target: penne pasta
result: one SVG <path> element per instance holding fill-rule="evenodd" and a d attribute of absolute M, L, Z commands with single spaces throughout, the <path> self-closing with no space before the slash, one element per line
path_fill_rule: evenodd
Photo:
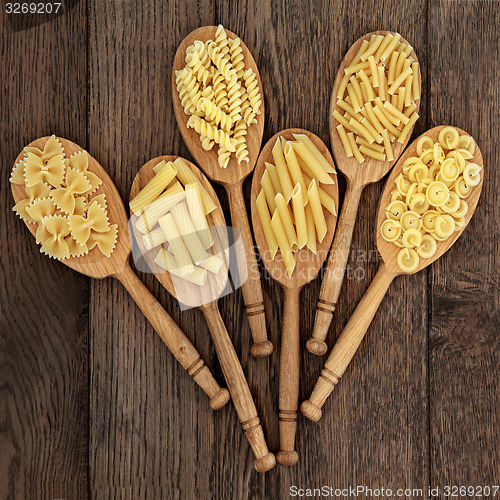
<path fill-rule="evenodd" d="M 265 162 L 265 167 L 269 174 L 275 193 L 280 192 L 282 190 L 281 186 L 275 165 L 271 164 L 272 163 Z"/>
<path fill-rule="evenodd" d="M 318 160 L 305 143 L 301 141 L 296 141 L 298 142 L 293 142 L 293 147 L 296 152 L 302 159 L 309 169 L 314 173 L 314 177 L 317 178 L 318 182 L 326 184 L 332 184 L 335 182 L 332 178 L 324 168 L 323 163 Z"/>
<path fill-rule="evenodd" d="M 167 163 L 163 160 L 164 165 L 158 174 L 154 176 L 129 204 L 133 213 L 140 215 L 146 206 L 152 203 L 162 192 L 173 179 L 176 175 L 177 171 L 172 162 Z"/>
<path fill-rule="evenodd" d="M 282 191 L 281 191 L 288 202 L 291 199 L 293 188 L 288 169 L 285 160 L 283 153 L 283 149 L 281 141 L 279 137 L 275 145 L 272 150 L 272 154 L 275 164 Z"/>
<path fill-rule="evenodd" d="M 309 150 L 317 160 L 323 167 L 326 172 L 331 173 L 336 173 L 335 168 L 330 164 L 326 158 L 320 151 L 313 142 L 307 135 L 303 134 L 293 134 L 294 138 L 298 141 L 304 143 Z"/>
<path fill-rule="evenodd" d="M 278 211 L 276 210 L 273 215 L 271 221 L 271 226 L 272 228 L 280 249 L 288 276 L 291 277 L 296 264 L 291 248 L 286 236 L 284 228 L 279 215 Z"/>
<path fill-rule="evenodd" d="M 313 216 L 316 232 L 318 237 L 318 241 L 321 243 L 326 235 L 327 231 L 327 227 L 320 200 L 319 195 L 317 182 L 314 178 L 309 185 L 307 191 L 307 195 Z"/>
<path fill-rule="evenodd" d="M 318 190 L 322 206 L 334 215 L 337 215 L 336 211 L 335 202 L 333 198 L 325 191 L 318 185 Z M 313 178 L 306 174 L 303 175 L 307 185 L 309 185 L 312 179 Z"/>
<path fill-rule="evenodd" d="M 266 200 L 263 191 L 260 192 L 256 199 L 256 206 L 263 231 L 266 240 L 267 246 L 269 250 L 271 255 L 271 259 L 275 259 L 274 258 L 278 249 L 278 244 L 275 236 L 271 226 L 271 218 Z"/>
<path fill-rule="evenodd" d="M 275 201 L 276 192 L 275 191 L 268 171 L 266 169 L 261 179 L 261 186 L 271 213 L 273 213 L 276 208 Z"/>
<path fill-rule="evenodd" d="M 307 227 L 305 215 L 304 204 L 305 206 L 302 188 L 301 184 L 297 183 L 294 188 L 292 195 L 292 203 L 297 235 L 297 241 L 298 249 L 302 249 L 307 243 L 308 239 Z"/>
<path fill-rule="evenodd" d="M 315 227 L 314 220 L 310 204 L 307 204 L 305 208 L 305 212 L 307 232 L 307 236 L 308 238 L 307 242 L 307 246 L 316 256 L 317 252 L 316 229 Z"/>
<path fill-rule="evenodd" d="M 288 206 L 282 194 L 278 193 L 276 196 L 276 208 L 278 213 L 286 235 L 289 244 L 293 252 L 296 252 L 298 248 L 297 240 L 297 236 Z"/>
<path fill-rule="evenodd" d="M 211 255 L 199 262 L 198 266 L 212 273 L 217 274 L 223 266 L 224 262 L 222 259 L 214 255 Z"/>
<path fill-rule="evenodd" d="M 295 152 L 293 148 L 293 143 L 296 141 L 288 141 L 286 145 L 284 150 L 285 158 L 289 171 L 291 177 L 294 185 L 299 184 L 301 185 L 303 192 L 305 192 L 307 188 L 303 176 L 302 171 L 298 163 Z M 308 202 L 304 199 L 304 203 Z M 292 198 L 293 196 L 293 190 L 292 192 Z"/>

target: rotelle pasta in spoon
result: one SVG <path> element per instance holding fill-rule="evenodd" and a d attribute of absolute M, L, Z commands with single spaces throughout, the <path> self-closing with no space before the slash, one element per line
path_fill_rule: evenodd
<path fill-rule="evenodd" d="M 359 163 L 363 162 L 366 156 L 382 161 L 394 161 L 392 142 L 397 141 L 403 145 L 419 116 L 416 111 L 417 102 L 420 98 L 420 88 L 419 84 L 420 74 L 419 64 L 412 57 L 413 48 L 401 41 L 401 35 L 397 33 L 389 33 L 385 36 L 373 34 L 369 40 L 364 40 L 349 66 L 345 70 L 345 74 L 338 88 L 336 108 L 332 114 L 338 124 L 336 128 L 345 150 L 347 157 L 354 157 Z"/>
<path fill-rule="evenodd" d="M 261 95 L 256 75 L 251 68 L 246 68 L 239 38 L 229 39 L 223 26 L 219 24 L 215 36 L 215 40 L 197 41 L 186 49 L 185 67 L 176 73 L 176 86 L 185 114 L 189 116 L 187 126 L 194 129 L 199 135 L 204 150 L 211 150 L 214 146 L 218 147 L 218 162 L 220 167 L 226 168 L 233 153 L 239 163 L 249 162 L 246 140 L 247 128 L 256 122 L 256 115 L 261 113 L 260 108 L 262 104 Z"/>
<path fill-rule="evenodd" d="M 18 216 L 28 223 L 37 225 L 36 240 L 41 246 L 40 251 L 56 259 L 64 259 L 86 255 L 95 247 L 109 258 L 115 246 L 118 232 L 117 225 L 109 223 L 107 212 L 107 201 L 104 193 L 99 194 L 99 187 L 102 183 L 101 179 L 88 169 L 89 161 L 87 152 L 82 150 L 67 157 L 61 142 L 54 136 L 50 136 L 42 150 L 36 147 L 24 147 L 24 155 L 14 167 L 10 179 L 11 183 L 24 186 L 26 196 L 13 207 Z"/>
<path fill-rule="evenodd" d="M 467 198 L 473 187 L 479 185 L 481 168 L 478 164 L 471 162 L 476 144 L 470 135 L 460 135 L 456 128 L 449 126 L 440 131 L 437 142 L 424 135 L 418 141 L 416 146 L 417 156 L 407 158 L 402 167 L 402 172 L 394 179 L 395 187 L 391 194 L 391 201 L 386 210 L 386 219 L 381 226 L 381 235 L 387 241 L 401 247 L 397 257 L 397 263 L 402 272 L 411 273 L 417 269 L 420 258 L 432 258 L 436 252 L 438 244 L 463 228 L 468 210 Z"/>

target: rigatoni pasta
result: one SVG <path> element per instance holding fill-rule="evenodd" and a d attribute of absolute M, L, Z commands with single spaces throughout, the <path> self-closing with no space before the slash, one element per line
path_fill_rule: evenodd
<path fill-rule="evenodd" d="M 381 35 L 373 35 L 369 41 L 365 39 L 361 44 L 360 48 L 350 64 L 345 69 L 345 74 L 339 85 L 337 93 L 337 104 L 332 116 L 338 124 L 336 128 L 347 157 L 354 157 L 360 164 L 368 157 L 381 161 L 394 161 L 393 143 L 396 139 L 399 143 L 404 143 L 419 116 L 416 112 L 418 102 L 420 98 L 420 66 L 411 55 L 413 48 L 401 42 L 401 35 L 397 33 L 388 33 L 385 37 Z M 359 142 L 360 137 L 367 143 Z"/>
<path fill-rule="evenodd" d="M 161 161 L 153 167 L 154 177 L 130 202 L 130 206 L 140 207 L 141 213 L 132 220 L 138 233 L 142 233 L 142 243 L 146 250 L 152 254 L 154 263 L 174 275 L 196 285 L 203 286 L 210 275 L 218 273 L 224 264 L 222 259 L 213 254 L 214 248 L 214 239 L 207 216 L 217 206 L 207 191 L 185 161 L 181 157 L 172 162 Z M 157 189 L 160 184 L 164 187 L 162 193 Z M 149 204 L 144 205 L 146 194 Z M 175 176 L 171 177 L 170 171 L 175 171 Z M 156 186 L 153 192 L 150 186 Z"/>
<path fill-rule="evenodd" d="M 316 255 L 318 242 L 322 242 L 327 232 L 325 209 L 336 216 L 335 201 L 319 184 L 331 185 L 335 182 L 331 175 L 335 170 L 309 137 L 304 134 L 293 134 L 293 140 L 286 140 L 284 136 L 279 136 L 272 148 L 272 154 L 275 164 L 266 163 L 264 173 L 261 179 L 261 189 L 257 196 L 256 207 L 271 258 L 275 260 L 276 252 L 280 250 L 288 276 L 292 276 L 296 262 L 294 253 L 306 247 Z"/>

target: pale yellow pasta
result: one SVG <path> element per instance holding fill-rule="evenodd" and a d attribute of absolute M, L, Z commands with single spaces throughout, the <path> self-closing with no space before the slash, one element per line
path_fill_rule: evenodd
<path fill-rule="evenodd" d="M 380 66 L 377 68 L 378 74 L 379 86 L 378 91 L 379 89 L 379 97 L 384 101 L 387 97 L 388 84 L 384 69 L 384 68 Z"/>
<path fill-rule="evenodd" d="M 276 204 L 276 208 L 278 213 L 286 235 L 289 244 L 293 252 L 296 252 L 298 248 L 297 238 L 297 234 L 292 220 L 289 208 L 282 194 L 283 193 L 278 193 L 275 198 Z"/>
<path fill-rule="evenodd" d="M 296 227 L 297 241 L 298 249 L 302 249 L 307 243 L 308 239 L 308 235 L 307 226 L 304 207 L 304 198 L 301 184 L 297 183 L 294 188 L 292 195 L 292 202 L 294 218 Z"/>
<path fill-rule="evenodd" d="M 327 231 L 326 221 L 324 216 L 319 195 L 317 182 L 314 178 L 309 185 L 307 191 L 307 196 L 310 203 L 316 229 L 318 240 L 321 243 L 326 235 Z"/>
<path fill-rule="evenodd" d="M 427 233 L 422 235 L 422 239 L 421 244 L 417 250 L 418 255 L 423 258 L 430 258 L 434 256 L 437 250 L 437 244 L 435 238 L 431 234 Z"/>
<path fill-rule="evenodd" d="M 468 163 L 463 171 L 463 177 L 466 183 L 470 186 L 477 186 L 480 182 L 480 173 L 482 169 L 478 164 L 474 163 Z"/>
<path fill-rule="evenodd" d="M 353 154 L 356 159 L 360 164 L 363 163 L 364 159 L 363 155 L 360 152 L 355 140 L 354 136 L 355 135 L 351 132 L 347 134 L 348 138 Z"/>
<path fill-rule="evenodd" d="M 397 257 L 397 261 L 398 265 L 403 272 L 409 273 L 413 273 L 418 268 L 419 262 L 419 258 L 418 254 L 414 249 L 408 248 L 404 248 L 399 251 Z"/>
<path fill-rule="evenodd" d="M 166 214 L 169 210 L 185 198 L 185 192 L 181 185 L 178 182 L 169 188 L 160 196 L 150 204 L 144 207 L 142 214 L 137 220 L 135 224 L 136 229 L 142 233 L 146 233 L 152 230 L 159 218 Z"/>
<path fill-rule="evenodd" d="M 399 120 L 404 124 L 408 123 L 409 119 L 409 117 L 408 117 L 397 108 L 392 105 L 389 101 L 385 101 L 382 105 L 386 108 L 387 112 L 391 114 Z"/>
<path fill-rule="evenodd" d="M 365 138 L 358 136 L 355 140 L 358 145 L 363 145 L 371 149 L 380 153 L 383 153 L 385 150 L 385 146 L 381 144 L 373 143 L 372 144 L 368 143 Z"/>
<path fill-rule="evenodd" d="M 68 217 L 69 227 L 74 238 L 81 245 L 87 244 L 92 231 L 99 232 L 105 232 L 109 231 L 109 223 L 106 211 L 101 205 L 94 201 L 90 206 L 86 214 L 84 215 L 71 215 Z"/>
<path fill-rule="evenodd" d="M 419 116 L 415 111 L 410 117 L 409 121 L 406 124 L 401 131 L 398 137 L 398 142 L 402 143 L 403 144 L 411 131 Z"/>
<path fill-rule="evenodd" d="M 182 277 L 183 276 L 192 273 L 194 270 L 194 266 L 193 261 L 179 229 L 172 214 L 168 213 L 158 220 L 160 226 L 165 234 L 171 250 L 177 263 L 176 269 Z"/>
<path fill-rule="evenodd" d="M 395 49 L 397 45 L 398 45 L 401 38 L 401 34 L 397 33 L 395 35 L 389 34 L 386 36 L 386 40 L 389 39 L 389 43 L 388 43 L 383 51 L 379 56 L 378 58 L 381 62 L 385 62 Z M 391 38 L 389 38 L 389 35 L 391 35 Z M 377 54 L 378 56 L 378 51 Z"/>
<path fill-rule="evenodd" d="M 370 41 L 370 43 L 368 47 L 363 53 L 360 57 L 362 61 L 366 61 L 370 55 L 376 54 L 375 53 L 381 44 L 384 39 L 385 38 L 381 35 L 375 35 L 374 39 Z"/>
<path fill-rule="evenodd" d="M 282 144 L 279 137 L 275 145 L 272 150 L 272 154 L 275 164 L 276 168 L 282 191 L 281 191 L 287 202 L 292 198 L 293 187 L 288 168 L 285 161 Z"/>
<path fill-rule="evenodd" d="M 384 145 L 386 153 L 386 157 L 387 161 L 393 161 L 394 159 L 394 155 L 391 143 L 389 136 L 389 133 L 387 129 L 383 129 L 381 133 L 382 137 L 383 137 Z"/>
<path fill-rule="evenodd" d="M 339 86 L 337 94 L 337 98 L 341 99 L 343 96 L 346 89 L 346 87 L 349 81 L 349 76 L 351 75 L 345 74 L 340 83 Z"/>
<path fill-rule="evenodd" d="M 366 50 L 370 44 L 370 42 L 366 39 L 364 39 L 361 44 L 359 49 L 352 61 L 350 65 L 356 64 L 361 60 L 361 56 Z"/>
<path fill-rule="evenodd" d="M 323 207 L 329 211 L 332 215 L 336 216 L 337 214 L 336 208 L 335 201 L 329 194 L 318 185 L 318 191 L 321 203 Z M 307 185 L 309 185 L 313 177 L 305 173 L 304 174 L 304 179 Z"/>
<path fill-rule="evenodd" d="M 317 248 L 316 231 L 313 214 L 311 208 L 310 204 L 308 203 L 305 208 L 305 212 L 307 232 L 307 246 L 316 256 L 317 252 Z"/>
<path fill-rule="evenodd" d="M 195 284 L 201 286 L 205 284 L 207 277 L 207 271 L 200 267 L 194 265 L 192 272 L 185 274 L 178 264 L 174 255 L 161 247 L 154 261 L 157 265 L 166 270 L 173 275 L 183 279 L 184 280 Z"/>
<path fill-rule="evenodd" d="M 212 236 L 203 206 L 200 189 L 200 185 L 197 183 L 191 183 L 185 185 L 185 193 L 186 201 L 191 219 L 194 227 L 205 249 L 210 248 L 213 244 Z"/>
<path fill-rule="evenodd" d="M 411 68 L 407 68 L 407 69 L 401 72 L 395 79 L 391 86 L 389 87 L 388 92 L 391 95 L 398 91 L 399 88 L 410 74 L 411 74 Z"/>
<path fill-rule="evenodd" d="M 296 140 L 305 144 L 307 148 L 321 165 L 327 173 L 336 173 L 335 168 L 332 166 L 310 138 L 305 134 L 292 134 Z"/>
<path fill-rule="evenodd" d="M 295 141 L 288 141 L 284 149 L 285 158 L 293 184 L 293 185 L 300 184 L 302 189 L 302 192 L 306 192 L 307 188 L 304 178 L 303 173 L 300 167 L 294 150 L 293 145 L 298 143 Z M 303 198 L 304 206 L 307 202 L 307 199 Z M 293 197 L 293 191 L 292 194 Z"/>
<path fill-rule="evenodd" d="M 140 215 L 146 206 L 155 200 L 172 180 L 173 180 L 177 173 L 177 170 L 172 162 L 166 163 L 164 159 L 161 163 L 165 162 L 160 168 L 160 170 L 134 198 L 129 204 L 131 209 L 136 215 Z"/>
<path fill-rule="evenodd" d="M 224 264 L 224 261 L 220 258 L 215 255 L 209 255 L 208 257 L 203 260 L 199 262 L 198 266 L 211 272 L 212 273 L 217 274 L 220 270 Z"/>
<path fill-rule="evenodd" d="M 393 52 L 391 56 L 390 62 L 388 67 L 388 71 L 387 80 L 389 85 L 390 85 L 394 82 L 396 71 L 397 62 L 399 57 L 399 53 L 397 52 Z"/>
<path fill-rule="evenodd" d="M 373 108 L 373 112 L 374 112 L 377 118 L 388 131 L 390 133 L 396 136 L 400 134 L 399 130 L 392 124 L 386 116 L 386 114 L 381 110 L 384 108 L 378 105 Z"/>
<path fill-rule="evenodd" d="M 191 219 L 187 205 L 185 203 L 181 202 L 172 207 L 171 212 L 174 217 L 176 225 L 194 263 L 197 264 L 208 257 L 208 255 L 196 229 Z"/>
<path fill-rule="evenodd" d="M 289 277 L 291 277 L 293 273 L 296 263 L 281 220 L 278 211 L 276 210 L 273 215 L 271 221 L 271 226 L 279 247 L 285 265 L 286 271 Z"/>
<path fill-rule="evenodd" d="M 147 250 L 151 250 L 151 249 L 160 245 L 168 241 L 162 229 L 159 227 L 147 233 L 142 235 L 143 243 Z"/>
<path fill-rule="evenodd" d="M 262 189 L 265 195 L 267 203 L 272 214 L 276 208 L 275 200 L 276 194 L 268 171 L 266 169 L 261 179 L 261 183 Z"/>
<path fill-rule="evenodd" d="M 266 240 L 267 246 L 269 250 L 271 255 L 271 259 L 275 259 L 274 258 L 278 249 L 278 243 L 275 236 L 271 226 L 271 218 L 266 200 L 262 190 L 256 198 L 256 206 L 263 231 Z"/>
<path fill-rule="evenodd" d="M 387 242 L 392 242 L 396 241 L 399 237 L 401 233 L 401 224 L 397 220 L 391 219 L 387 219 L 382 223 L 381 228 L 381 234 L 384 240 L 389 241 Z"/>
<path fill-rule="evenodd" d="M 339 124 L 336 128 L 338 132 L 340 138 L 345 151 L 348 158 L 353 156 L 353 152 L 349 142 L 349 140 L 342 124 Z"/>
<path fill-rule="evenodd" d="M 268 172 L 271 179 L 272 184 L 275 193 L 283 191 L 282 190 L 281 185 L 277 171 L 276 166 L 268 162 L 265 162 L 265 167 Z"/>
<path fill-rule="evenodd" d="M 359 151 L 365 155 L 380 161 L 385 161 L 386 157 L 386 154 L 384 153 L 379 152 L 373 149 L 362 144 L 362 145 L 359 146 Z"/>

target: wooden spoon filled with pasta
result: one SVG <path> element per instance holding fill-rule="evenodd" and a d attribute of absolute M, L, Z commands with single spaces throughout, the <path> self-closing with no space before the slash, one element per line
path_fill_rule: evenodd
<path fill-rule="evenodd" d="M 173 104 L 176 118 L 184 140 L 192 155 L 209 178 L 225 187 L 228 195 L 232 224 L 239 230 L 244 246 L 244 251 L 239 268 L 242 276 L 249 275 L 242 285 L 242 291 L 254 343 L 250 352 L 256 357 L 269 356 L 274 348 L 267 337 L 261 282 L 242 190 L 244 179 L 253 171 L 260 150 L 264 124 L 264 105 L 262 97 L 262 84 L 256 64 L 249 50 L 238 36 L 219 25 L 202 27 L 191 32 L 180 45 L 174 59 L 172 79 Z"/>
<path fill-rule="evenodd" d="M 331 96 L 329 117 L 331 143 L 336 165 L 347 179 L 347 189 L 339 219 L 339 224 L 329 257 L 320 292 L 312 337 L 307 341 L 306 347 L 312 354 L 323 355 L 327 348 L 325 341 L 340 292 L 347 263 L 357 211 L 363 189 L 369 184 L 377 182 L 389 172 L 409 141 L 415 123 L 419 116 L 421 77 L 417 58 L 412 46 L 397 33 L 378 31 L 363 36 L 354 43 L 345 56 L 337 74 Z"/>
<path fill-rule="evenodd" d="M 133 272 L 129 260 L 131 250 L 128 228 L 128 217 L 117 189 L 105 170 L 96 160 L 79 146 L 69 140 L 52 136 L 37 139 L 28 145 L 17 158 L 10 179 L 13 197 L 15 201 L 14 211 L 20 216 L 41 247 L 41 252 L 60 261 L 76 271 L 93 278 L 115 277 L 122 283 L 175 357 L 210 398 L 211 407 L 215 410 L 225 405 L 229 399 L 229 391 L 220 387 L 194 347 L 178 326 Z"/>
<path fill-rule="evenodd" d="M 321 408 L 344 372 L 361 342 L 392 280 L 400 274 L 413 274 L 428 266 L 446 252 L 460 236 L 471 219 L 480 197 L 484 176 L 482 155 L 471 136 L 457 127 L 440 126 L 431 129 L 413 142 L 401 157 L 389 177 L 380 201 L 376 227 L 377 248 L 382 259 L 382 263 L 374 279 L 351 317 L 333 348 L 309 399 L 302 403 L 301 410 L 306 417 L 315 421 L 321 417 Z"/>
<path fill-rule="evenodd" d="M 219 311 L 217 303 L 219 297 L 231 292 L 228 277 L 229 247 L 228 231 L 220 203 L 209 181 L 194 164 L 177 156 L 162 156 L 149 161 L 139 171 L 134 180 L 130 194 L 132 215 L 131 222 L 138 249 L 133 253 L 137 264 L 142 259 L 169 293 L 178 299 L 182 306 L 200 308 L 206 318 L 213 341 L 233 402 L 250 444 L 256 457 L 254 464 L 257 471 L 264 472 L 275 466 L 275 457 L 268 449 L 254 402 L 242 368 Z M 166 186 L 166 191 L 161 195 L 154 186 L 160 181 Z"/>
<path fill-rule="evenodd" d="M 295 464 L 298 459 L 295 444 L 299 390 L 300 354 L 300 292 L 303 286 L 315 278 L 328 254 L 337 222 L 338 190 L 337 179 L 332 158 L 325 144 L 316 135 L 301 129 L 287 129 L 272 137 L 260 154 L 252 184 L 251 197 L 251 207 L 254 232 L 261 256 L 270 275 L 284 287 L 285 295 L 281 344 L 279 382 L 279 412 L 280 450 L 277 455 L 278 463 L 289 466 Z"/>

